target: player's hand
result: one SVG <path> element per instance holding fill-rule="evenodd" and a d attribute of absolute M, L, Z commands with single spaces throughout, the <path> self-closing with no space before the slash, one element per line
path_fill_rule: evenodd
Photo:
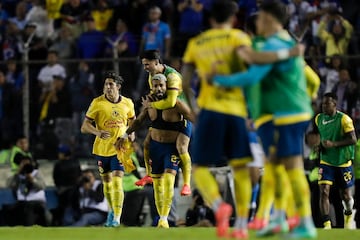
<path fill-rule="evenodd" d="M 330 148 L 335 147 L 335 143 L 333 141 L 327 140 L 323 140 L 322 142 L 322 146 L 327 149 L 328 148 Z"/>
<path fill-rule="evenodd" d="M 146 97 L 142 97 L 142 102 L 143 108 L 144 106 L 147 110 L 147 108 L 151 108 L 151 102 L 149 96 L 144 96 Z"/>
<path fill-rule="evenodd" d="M 114 144 L 116 150 L 120 150 L 124 143 L 127 138 L 122 137 L 118 137 L 115 143 Z"/>
<path fill-rule="evenodd" d="M 306 46 L 303 44 L 299 44 L 295 45 L 291 50 L 290 48 L 290 56 L 303 56 L 305 51 Z"/>
<path fill-rule="evenodd" d="M 213 62 L 211 68 L 211 72 L 206 75 L 207 82 L 212 85 L 213 83 L 213 78 L 214 76 L 219 74 L 218 67 L 220 65 L 224 63 L 223 61 L 215 61 L 217 62 Z"/>
<path fill-rule="evenodd" d="M 104 130 L 100 130 L 97 135 L 99 137 L 102 139 L 105 139 L 103 140 L 110 138 L 111 136 L 110 132 Z"/>

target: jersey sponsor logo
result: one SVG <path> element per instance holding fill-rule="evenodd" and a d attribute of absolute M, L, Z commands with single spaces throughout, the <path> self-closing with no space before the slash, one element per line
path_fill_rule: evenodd
<path fill-rule="evenodd" d="M 325 125 L 326 125 L 334 121 L 336 119 L 331 119 L 333 120 L 327 120 L 329 121 L 322 120 L 322 124 Z"/>

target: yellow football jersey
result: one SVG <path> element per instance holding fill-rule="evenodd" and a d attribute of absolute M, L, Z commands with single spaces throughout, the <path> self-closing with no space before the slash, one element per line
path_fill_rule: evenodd
<path fill-rule="evenodd" d="M 197 100 L 200 108 L 217 112 L 234 115 L 236 116 L 247 117 L 247 110 L 243 91 L 240 87 L 226 88 L 213 85 L 208 82 L 208 74 L 212 73 L 215 66 L 218 74 L 229 74 L 245 70 L 245 65 L 243 61 L 236 56 L 236 48 L 242 46 L 247 46 L 251 47 L 251 39 L 247 34 L 237 29 L 211 29 L 189 40 L 183 59 L 184 64 L 194 64 L 201 81 L 199 95 Z"/>
<path fill-rule="evenodd" d="M 121 101 L 117 103 L 113 103 L 109 101 L 105 98 L 105 95 L 101 95 L 93 100 L 86 114 L 87 118 L 95 121 L 97 129 L 102 130 L 108 131 L 111 133 L 111 137 L 108 139 L 102 139 L 96 136 L 93 146 L 93 154 L 101 156 L 112 156 L 117 154 L 117 153 L 113 144 L 115 143 L 116 139 L 124 134 L 128 126 L 128 120 L 134 118 L 135 114 L 134 105 L 131 99 L 121 96 Z"/>

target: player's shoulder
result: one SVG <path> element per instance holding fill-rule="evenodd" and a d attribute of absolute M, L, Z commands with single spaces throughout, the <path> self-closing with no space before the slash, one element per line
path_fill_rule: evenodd
<path fill-rule="evenodd" d="M 99 96 L 94 98 L 92 102 L 96 104 L 102 102 L 102 101 L 106 101 L 105 95 L 103 94 Z"/>
<path fill-rule="evenodd" d="M 133 100 L 131 98 L 121 95 L 122 99 L 121 101 L 122 101 L 126 104 L 133 104 Z"/>
<path fill-rule="evenodd" d="M 338 115 L 339 113 L 341 117 L 341 121 L 344 122 L 352 122 L 352 120 L 350 116 L 343 112 L 339 111 L 338 110 Z"/>

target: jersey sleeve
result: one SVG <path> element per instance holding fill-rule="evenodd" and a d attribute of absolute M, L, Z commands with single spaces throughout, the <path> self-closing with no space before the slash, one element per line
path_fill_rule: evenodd
<path fill-rule="evenodd" d="M 352 119 L 348 116 L 347 115 L 343 115 L 342 120 L 341 118 L 341 122 L 342 128 L 344 133 L 348 133 L 354 131 L 355 131 L 355 130 Z"/>
<path fill-rule="evenodd" d="M 194 39 L 190 39 L 186 48 L 185 53 L 184 51 L 183 62 L 185 64 L 193 64 L 195 62 L 194 51 L 194 41 L 195 41 Z"/>
<path fill-rule="evenodd" d="M 166 98 L 159 101 L 153 102 L 151 104 L 152 107 L 158 109 L 163 110 L 174 107 L 176 103 L 176 100 L 182 87 L 182 81 L 180 76 L 174 73 L 170 73 L 167 77 L 167 90 L 166 92 L 167 96 Z"/>
<path fill-rule="evenodd" d="M 314 121 L 316 126 L 318 127 L 318 121 L 320 114 L 318 114 L 315 116 L 315 120 Z"/>
<path fill-rule="evenodd" d="M 86 118 L 91 119 L 89 120 L 94 120 L 96 118 L 97 112 L 97 107 L 96 100 L 93 100 L 90 105 L 86 113 Z"/>

